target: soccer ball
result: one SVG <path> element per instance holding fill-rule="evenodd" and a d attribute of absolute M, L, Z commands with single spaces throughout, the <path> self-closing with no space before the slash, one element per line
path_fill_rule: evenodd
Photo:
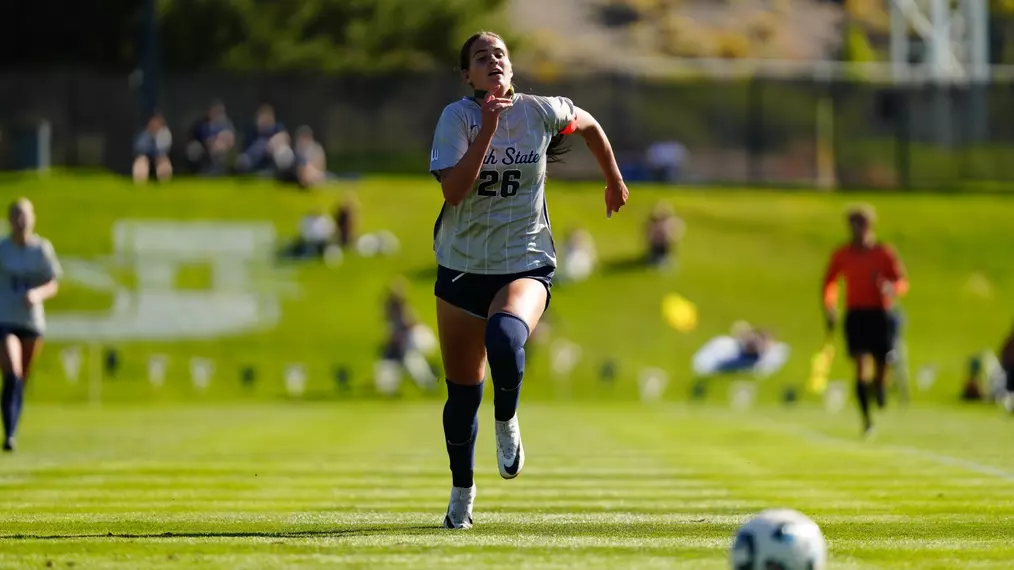
<path fill-rule="evenodd" d="M 826 570 L 827 549 L 825 540 L 820 529 L 812 520 L 797 511 L 785 509 L 764 511 L 741 526 L 736 535 L 730 554 L 731 570 Z"/>

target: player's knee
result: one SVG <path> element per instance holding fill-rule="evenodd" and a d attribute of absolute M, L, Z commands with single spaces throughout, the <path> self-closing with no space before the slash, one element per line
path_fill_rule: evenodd
<path fill-rule="evenodd" d="M 488 319 L 486 330 L 485 343 L 487 353 L 492 360 L 500 357 L 512 357 L 523 349 L 529 335 L 529 330 L 527 324 L 517 316 L 501 312 L 494 315 Z"/>
<path fill-rule="evenodd" d="M 133 180 L 137 183 L 141 184 L 147 182 L 150 171 L 150 160 L 145 156 L 138 156 L 133 163 L 132 172 Z"/>

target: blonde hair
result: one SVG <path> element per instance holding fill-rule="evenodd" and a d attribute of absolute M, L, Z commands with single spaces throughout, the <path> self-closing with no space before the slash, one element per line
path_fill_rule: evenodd
<path fill-rule="evenodd" d="M 871 204 L 855 204 L 847 208 L 846 213 L 846 220 L 862 219 L 872 224 L 876 221 L 876 210 Z"/>
<path fill-rule="evenodd" d="M 27 197 L 21 197 L 9 204 L 8 213 L 11 214 L 19 210 L 25 210 L 34 211 L 34 207 L 32 203 Z"/>

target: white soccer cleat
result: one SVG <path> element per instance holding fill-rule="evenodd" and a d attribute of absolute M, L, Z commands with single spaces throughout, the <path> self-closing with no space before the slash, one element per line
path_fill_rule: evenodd
<path fill-rule="evenodd" d="M 524 465 L 524 454 L 517 415 L 507 421 L 495 421 L 495 431 L 499 471 L 502 478 L 511 479 L 519 475 Z"/>
<path fill-rule="evenodd" d="M 476 493 L 476 488 L 474 484 L 470 488 L 456 487 L 452 487 L 450 499 L 447 512 L 443 524 L 444 529 L 459 529 L 463 530 L 471 528 L 473 524 L 472 513 L 473 505 Z"/>

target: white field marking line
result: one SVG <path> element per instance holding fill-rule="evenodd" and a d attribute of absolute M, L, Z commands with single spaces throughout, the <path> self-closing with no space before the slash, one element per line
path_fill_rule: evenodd
<path fill-rule="evenodd" d="M 861 447 L 857 442 L 824 434 L 798 425 L 769 421 L 763 422 L 780 430 L 792 433 L 812 442 L 822 442 L 867 449 L 872 449 L 909 455 L 931 460 L 939 464 L 963 468 L 968 471 L 991 476 L 1008 481 L 1014 482 L 1014 473 L 993 466 L 909 446 L 895 445 L 888 445 L 876 447 Z"/>

